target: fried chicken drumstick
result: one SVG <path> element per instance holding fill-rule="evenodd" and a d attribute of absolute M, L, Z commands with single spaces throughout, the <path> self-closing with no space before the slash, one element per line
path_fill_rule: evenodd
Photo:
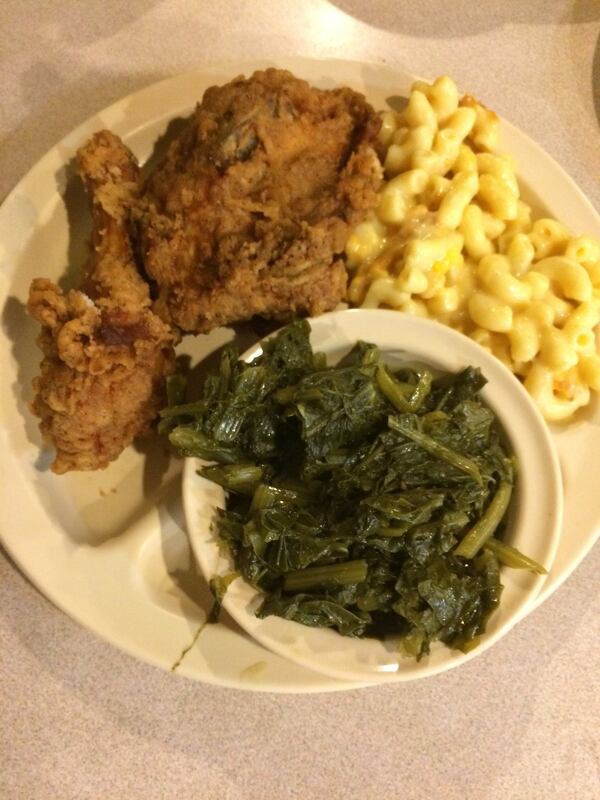
<path fill-rule="evenodd" d="M 94 226 L 93 253 L 79 289 L 65 294 L 49 280 L 39 279 L 32 283 L 28 307 L 31 315 L 43 325 L 39 341 L 44 356 L 32 406 L 44 435 L 57 447 L 54 472 L 103 468 L 137 436 L 146 434 L 161 405 L 163 378 L 174 369 L 173 345 L 181 332 L 205 333 L 218 326 L 260 315 L 282 321 L 299 314 L 316 315 L 334 308 L 344 297 L 347 282 L 343 254 L 348 229 L 373 208 L 383 172 L 376 151 L 380 120 L 363 96 L 349 89 L 317 90 L 287 72 L 271 69 L 208 90 L 180 135 L 172 142 L 164 160 L 141 188 L 139 169 L 130 151 L 109 131 L 98 132 L 78 153 L 79 171 L 91 197 Z M 141 257 L 143 268 L 154 284 L 158 298 L 152 304 L 148 284 L 137 269 L 133 251 Z"/>
<path fill-rule="evenodd" d="M 104 131 L 95 135 L 77 154 L 79 172 L 90 195 L 94 227 L 91 257 L 79 288 L 65 293 L 49 280 L 41 278 L 32 281 L 27 310 L 43 326 L 38 342 L 44 354 L 40 376 L 34 380 L 35 398 L 31 407 L 40 420 L 41 433 L 57 448 L 52 470 L 60 474 L 70 470 L 91 470 L 105 467 L 136 437 L 147 433 L 164 400 L 163 393 L 164 377 L 174 370 L 174 332 L 152 311 L 148 283 L 141 277 L 135 264 L 129 232 L 129 216 L 139 191 L 139 169 L 131 153 L 114 134 Z"/>

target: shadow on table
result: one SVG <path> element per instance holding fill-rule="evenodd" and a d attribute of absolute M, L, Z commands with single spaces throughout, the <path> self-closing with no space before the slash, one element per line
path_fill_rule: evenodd
<path fill-rule="evenodd" d="M 450 6 L 445 0 L 423 0 L 417 3 L 387 3 L 383 5 L 379 2 L 366 3 L 362 0 L 330 0 L 332 4 L 348 15 L 379 29 L 408 35 L 438 38 L 462 38 L 506 25 L 525 24 L 568 24 L 589 22 L 600 20 L 600 4 L 595 0 L 574 0 L 571 15 L 559 20 L 549 15 L 548 0 L 532 0 L 526 3 L 515 3 L 495 4 L 492 13 L 489 3 L 462 3 L 462 11 L 454 5 Z"/>
<path fill-rule="evenodd" d="M 15 88 L 23 98 L 24 113 L 15 129 L 6 131 L 1 144 L 3 152 L 12 154 L 10 158 L 5 158 L 7 172 L 3 176 L 3 186 L 10 190 L 35 161 L 83 121 L 105 107 L 131 93 L 167 77 L 167 72 L 131 72 L 117 75 L 95 70 L 83 64 L 80 68 L 71 66 L 67 76 L 60 70 L 41 59 L 23 74 L 20 86 Z M 74 190 L 71 200 L 75 203 L 83 201 L 87 205 L 82 191 Z M 75 171 L 72 164 L 65 176 L 67 180 L 73 176 Z M 47 91 L 40 93 L 40 86 L 48 86 Z M 84 142 L 73 142 L 77 147 Z M 76 181 L 72 186 L 79 186 Z"/>

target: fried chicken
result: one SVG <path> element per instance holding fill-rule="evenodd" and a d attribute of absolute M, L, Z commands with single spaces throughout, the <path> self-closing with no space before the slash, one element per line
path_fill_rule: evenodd
<path fill-rule="evenodd" d="M 319 90 L 283 71 L 271 69 L 206 90 L 203 99 L 180 136 L 171 145 L 165 160 L 150 177 L 135 212 L 143 262 L 158 291 L 157 310 L 164 319 L 188 332 L 209 332 L 212 328 L 258 315 L 284 320 L 296 314 L 316 315 L 333 308 L 345 297 L 346 273 L 342 256 L 348 229 L 374 206 L 382 171 L 375 151 L 380 120 L 363 96 L 347 88 Z"/>
<path fill-rule="evenodd" d="M 35 379 L 32 409 L 40 419 L 41 432 L 56 448 L 53 471 L 104 469 L 136 437 L 147 433 L 163 402 L 164 377 L 174 370 L 174 333 L 152 310 L 149 287 L 136 268 L 129 232 L 129 216 L 139 192 L 140 177 L 138 166 L 129 150 L 111 133 L 104 131 L 97 134 L 78 152 L 78 168 L 90 195 L 94 227 L 92 254 L 79 288 L 65 293 L 48 279 L 35 279 L 31 285 L 28 306 L 29 313 L 43 325 L 38 342 L 44 354 L 40 376 Z"/>
<path fill-rule="evenodd" d="M 56 446 L 54 472 L 105 468 L 136 437 L 148 433 L 163 401 L 163 380 L 174 368 L 174 347 L 181 330 L 198 333 L 258 315 L 282 321 L 298 314 L 316 315 L 335 307 L 344 296 L 347 282 L 343 254 L 348 229 L 373 208 L 383 172 L 376 153 L 379 118 L 362 96 L 349 89 L 317 90 L 286 72 L 271 69 L 208 90 L 180 136 L 172 142 L 165 159 L 141 189 L 140 170 L 132 154 L 115 135 L 103 130 L 78 152 L 79 171 L 91 197 L 94 228 L 92 256 L 78 289 L 65 293 L 48 279 L 34 280 L 27 308 L 43 327 L 38 341 L 44 355 L 32 405 L 44 436 Z M 152 302 L 150 285 L 137 267 L 136 255 L 157 297 Z"/>

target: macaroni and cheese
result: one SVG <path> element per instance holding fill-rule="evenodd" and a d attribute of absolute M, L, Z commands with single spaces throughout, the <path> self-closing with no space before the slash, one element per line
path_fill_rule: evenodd
<path fill-rule="evenodd" d="M 403 113 L 384 112 L 380 136 L 387 153 L 384 162 L 386 180 L 371 218 L 356 227 L 347 241 L 346 252 L 351 275 L 349 303 L 364 307 L 387 307 L 438 320 L 465 333 L 504 362 L 523 382 L 548 421 L 564 420 L 590 401 L 590 391 L 600 391 L 600 359 L 596 342 L 596 329 L 600 320 L 600 242 L 588 236 L 573 236 L 558 220 L 532 218 L 532 210 L 521 198 L 513 160 L 498 150 L 498 116 L 470 96 L 460 97 L 453 80 L 443 76 L 432 83 L 415 82 Z"/>

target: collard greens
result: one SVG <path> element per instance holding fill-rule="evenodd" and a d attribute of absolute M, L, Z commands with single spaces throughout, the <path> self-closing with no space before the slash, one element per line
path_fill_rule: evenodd
<path fill-rule="evenodd" d="M 307 625 L 332 627 L 345 636 L 395 637 L 405 653 L 421 658 L 435 639 L 465 650 L 475 645 L 501 595 L 499 562 L 540 571 L 541 567 L 502 542 L 503 522 L 515 477 L 514 464 L 494 415 L 478 396 L 485 377 L 475 368 L 436 378 L 425 368 L 403 368 L 392 374 L 376 347 L 360 341 L 334 368 L 310 348 L 308 322 L 295 322 L 265 344 L 263 354 L 249 365 L 239 361 L 235 350 L 224 350 L 219 372 L 208 377 L 200 400 L 164 409 L 162 427 L 171 427 L 170 440 L 180 453 L 217 462 L 201 472 L 228 490 L 227 509 L 218 512 L 218 532 L 231 551 L 238 571 L 265 595 L 258 615 L 275 614 Z"/>

